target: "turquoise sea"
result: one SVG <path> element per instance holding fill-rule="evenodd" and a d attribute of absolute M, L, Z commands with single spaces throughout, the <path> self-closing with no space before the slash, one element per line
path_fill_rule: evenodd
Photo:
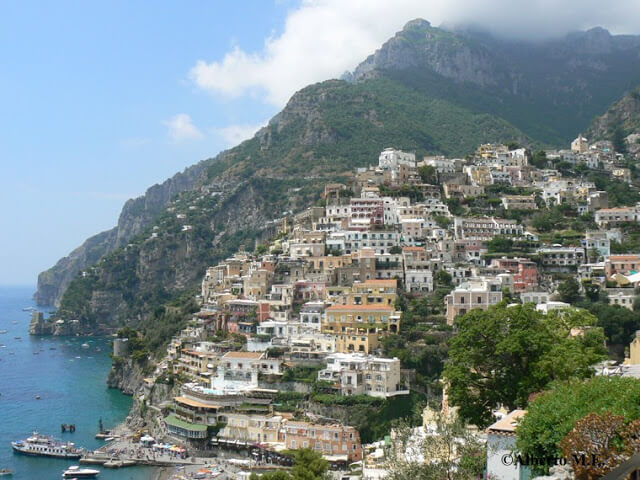
<path fill-rule="evenodd" d="M 78 462 L 55 459 L 28 457 L 13 453 L 10 441 L 27 437 L 34 431 L 75 442 L 79 446 L 94 449 L 104 444 L 94 438 L 101 417 L 106 428 L 112 427 L 126 418 L 132 402 L 131 398 L 106 387 L 106 379 L 111 365 L 109 339 L 99 338 L 30 337 L 28 331 L 31 313 L 22 310 L 26 307 L 35 306 L 31 299 L 34 287 L 0 287 L 0 331 L 9 330 L 0 336 L 0 467 L 14 470 L 13 479 L 20 480 L 59 480 L 64 469 Z M 152 478 L 154 469 L 141 467 L 113 470 L 98 467 L 101 471 L 99 480 L 147 480 Z M 62 434 L 59 427 L 63 423 L 75 423 L 77 432 Z M 90 348 L 81 347 L 85 342 Z"/>

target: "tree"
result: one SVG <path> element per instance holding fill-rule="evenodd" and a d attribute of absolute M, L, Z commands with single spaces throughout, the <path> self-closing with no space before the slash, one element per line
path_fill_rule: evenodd
<path fill-rule="evenodd" d="M 480 427 L 490 424 L 492 420 L 492 411 L 502 405 L 510 409 L 526 407 L 529 395 L 545 388 L 551 381 L 593 375 L 589 366 L 605 358 L 604 335 L 600 328 L 595 328 L 596 318 L 584 310 L 572 309 L 564 311 L 555 311 L 545 315 L 535 310 L 532 304 L 507 307 L 504 303 L 486 310 L 474 309 L 456 320 L 458 332 L 450 341 L 449 360 L 442 375 L 449 386 L 449 399 L 451 403 L 460 407 L 459 413 L 466 420 Z M 583 335 L 569 335 L 573 327 L 583 327 Z"/>
<path fill-rule="evenodd" d="M 451 225 L 452 221 L 449 217 L 442 215 L 437 215 L 433 217 L 436 223 L 439 227 L 447 229 Z"/>
<path fill-rule="evenodd" d="M 423 183 L 430 184 L 437 184 L 437 173 L 436 169 L 432 166 L 426 165 L 428 166 L 422 166 L 418 168 L 418 173 L 420 176 Z"/>
<path fill-rule="evenodd" d="M 563 282 L 558 286 L 558 292 L 560 300 L 567 303 L 571 304 L 577 301 L 580 297 L 580 285 L 577 280 L 573 277 L 569 277 Z"/>
<path fill-rule="evenodd" d="M 527 408 L 527 413 L 516 430 L 518 450 L 524 455 L 534 456 L 539 458 L 562 455 L 560 445 L 562 441 L 574 428 L 579 420 L 591 413 L 603 414 L 607 412 L 624 416 L 626 422 L 640 418 L 640 381 L 634 378 L 597 376 L 587 380 L 573 379 L 552 384 L 549 390 L 535 397 Z"/>
<path fill-rule="evenodd" d="M 536 152 L 532 156 L 531 160 L 531 164 L 536 167 L 539 168 L 546 168 L 548 160 L 546 154 L 545 150 L 540 150 Z"/>
<path fill-rule="evenodd" d="M 590 311 L 598 318 L 598 325 L 603 328 L 606 336 L 611 344 L 627 346 L 634 337 L 636 331 L 640 329 L 640 311 L 632 311 L 619 305 L 610 305 L 602 303 L 598 303 L 590 307 Z"/>
<path fill-rule="evenodd" d="M 577 480 L 595 480 L 600 478 L 629 458 L 634 453 L 640 431 L 638 421 L 626 424 L 624 416 L 605 412 L 604 414 L 590 413 L 584 418 L 578 421 L 572 431 L 564 437 L 559 446 L 565 458 L 571 459 L 572 466 Z M 581 462 L 579 456 L 582 451 L 592 460 L 595 454 L 596 462 L 591 461 Z"/>
<path fill-rule="evenodd" d="M 623 154 L 627 152 L 627 148 L 625 138 L 625 132 L 619 124 L 613 131 L 611 140 L 613 145 L 614 150 L 619 153 L 623 153 Z"/>
<path fill-rule="evenodd" d="M 327 478 L 327 474 L 329 463 L 323 459 L 321 454 L 309 448 L 304 448 L 296 451 L 294 462 L 294 466 L 292 470 L 292 480 L 323 480 Z"/>
<path fill-rule="evenodd" d="M 470 434 L 464 423 L 458 420 L 450 420 L 438 414 L 429 432 L 425 435 L 420 435 L 405 422 L 400 422 L 393 432 L 394 439 L 389 454 L 389 465 L 387 478 L 391 480 L 444 480 L 480 478 L 485 469 L 486 463 L 486 448 L 474 435 Z"/>
<path fill-rule="evenodd" d="M 514 243 L 512 239 L 508 237 L 502 236 L 496 236 L 487 242 L 488 253 L 508 253 L 512 252 Z"/>
<path fill-rule="evenodd" d="M 444 270 L 439 270 L 437 274 L 436 275 L 437 282 L 439 285 L 450 286 L 452 281 L 452 277 L 451 274 Z"/>

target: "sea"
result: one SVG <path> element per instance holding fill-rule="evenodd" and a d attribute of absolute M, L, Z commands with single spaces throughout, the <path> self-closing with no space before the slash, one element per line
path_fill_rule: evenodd
<path fill-rule="evenodd" d="M 36 306 L 31 298 L 35 287 L 0 287 L 0 331 L 8 330 L 0 336 L 0 468 L 14 470 L 13 476 L 0 478 L 20 480 L 60 480 L 63 470 L 78 462 L 40 457 L 30 457 L 14 453 L 9 442 L 27 437 L 34 431 L 68 441 L 85 448 L 96 449 L 104 444 L 95 438 L 101 418 L 105 428 L 114 427 L 126 418 L 133 400 L 119 391 L 107 388 L 106 381 L 111 364 L 109 355 L 111 348 L 109 339 L 92 337 L 33 337 L 28 334 L 31 313 L 22 309 Z M 149 480 L 154 477 L 156 469 L 148 467 L 135 467 L 113 470 L 98 467 L 100 480 Z M 62 423 L 75 424 L 76 433 L 61 433 Z"/>

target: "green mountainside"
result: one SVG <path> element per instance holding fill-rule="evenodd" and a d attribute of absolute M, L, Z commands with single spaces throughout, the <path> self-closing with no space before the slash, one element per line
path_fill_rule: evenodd
<path fill-rule="evenodd" d="M 198 286 L 206 268 L 244 245 L 250 250 L 268 231 L 268 222 L 290 211 L 300 211 L 316 201 L 325 182 L 343 179 L 356 167 L 375 162 L 381 149 L 391 146 L 416 152 L 418 156 L 429 153 L 463 157 L 482 143 L 516 141 L 525 145 L 564 144 L 589 122 L 596 110 L 599 114 L 612 100 L 600 107 L 604 97 L 620 98 L 619 84 L 638 82 L 635 59 L 628 62 L 628 72 L 612 69 L 621 78 L 609 79 L 610 74 L 593 74 L 594 80 L 585 83 L 567 69 L 538 86 L 535 81 L 547 78 L 543 72 L 518 71 L 525 64 L 531 71 L 543 64 L 512 59 L 519 48 L 549 58 L 540 46 L 513 45 L 476 34 L 447 32 L 415 20 L 343 80 L 331 80 L 312 85 L 296 93 L 283 110 L 252 138 L 212 159 L 205 160 L 146 192 L 144 196 L 128 202 L 115 229 L 95 237 L 40 276 L 37 297 L 40 303 L 59 303 L 59 316 L 68 321 L 58 334 L 107 333 L 125 324 L 161 331 L 166 325 L 179 326 L 180 313 L 192 307 L 184 298 Z M 638 43 L 636 37 L 601 37 L 586 32 L 564 40 L 582 47 L 590 41 L 606 68 L 616 64 L 618 57 Z M 580 50 L 556 42 L 557 66 Z M 601 76 L 616 85 L 598 97 L 591 90 Z M 561 78 L 569 82 L 561 88 L 550 88 Z M 611 45 L 609 53 L 601 51 L 603 42 Z M 559 91 L 566 91 L 565 103 L 559 100 Z M 509 50 L 511 58 L 498 49 Z M 588 61 L 581 68 L 590 69 Z"/>

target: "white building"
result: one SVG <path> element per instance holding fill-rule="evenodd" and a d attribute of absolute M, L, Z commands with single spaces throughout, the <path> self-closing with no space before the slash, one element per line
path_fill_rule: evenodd
<path fill-rule="evenodd" d="M 487 477 L 502 480 L 520 480 L 526 478 L 530 478 L 527 471 L 528 467 L 520 465 L 516 460 L 517 451 L 516 446 L 516 430 L 519 421 L 527 412 L 523 410 L 514 410 L 504 417 L 487 428 Z"/>
<path fill-rule="evenodd" d="M 452 325 L 456 316 L 463 315 L 473 309 L 478 308 L 484 310 L 502 301 L 502 281 L 498 278 L 476 278 L 462 283 L 449 294 L 445 298 L 447 324 Z"/>
<path fill-rule="evenodd" d="M 387 397 L 410 394 L 407 386 L 401 383 L 401 377 L 400 362 L 398 358 L 382 358 L 361 354 L 335 353 L 327 356 L 327 367 L 318 372 L 318 380 L 333 382 L 343 395 L 355 395 L 364 394 L 379 397 Z"/>
<path fill-rule="evenodd" d="M 247 352 L 238 351 L 234 352 L 227 352 L 221 357 L 217 369 L 216 376 L 212 378 L 211 388 L 218 394 L 230 394 L 239 393 L 258 388 L 258 378 L 259 374 L 278 375 L 282 374 L 282 361 L 278 359 L 269 359 L 264 352 Z"/>

